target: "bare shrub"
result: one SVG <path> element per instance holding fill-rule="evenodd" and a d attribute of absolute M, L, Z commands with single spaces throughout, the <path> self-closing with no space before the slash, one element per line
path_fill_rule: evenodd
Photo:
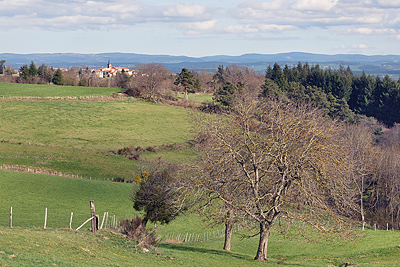
<path fill-rule="evenodd" d="M 202 103 L 197 109 L 202 112 L 209 113 L 218 114 L 222 114 L 226 109 L 219 105 L 215 105 L 215 104 L 208 102 L 210 103 Z"/>
<path fill-rule="evenodd" d="M 152 152 L 156 152 L 156 149 L 153 147 L 150 146 L 146 148 L 146 151 Z"/>
<path fill-rule="evenodd" d="M 142 221 L 142 217 L 136 217 L 132 219 L 124 219 L 121 223 L 120 227 L 120 231 L 121 233 L 138 242 L 138 246 L 149 249 L 153 248 L 158 242 L 155 232 L 153 229 L 146 230 L 146 227 L 143 227 Z"/>

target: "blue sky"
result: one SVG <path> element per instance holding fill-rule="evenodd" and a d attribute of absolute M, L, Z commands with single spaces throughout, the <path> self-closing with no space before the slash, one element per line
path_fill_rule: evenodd
<path fill-rule="evenodd" d="M 400 0 L 271 0 L 267 1 L 247 0 L 212 0 L 194 1 L 150 0 L 146 1 L 124 0 L 0 0 L 0 53 L 87 53 L 120 52 L 155 54 L 184 55 L 197 57 L 215 55 L 239 55 L 247 53 L 257 53 L 272 54 L 286 52 L 305 52 L 331 54 L 359 53 L 368 55 L 385 54 L 400 54 Z"/>

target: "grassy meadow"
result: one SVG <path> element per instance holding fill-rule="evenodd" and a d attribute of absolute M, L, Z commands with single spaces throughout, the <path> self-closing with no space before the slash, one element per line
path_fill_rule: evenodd
<path fill-rule="evenodd" d="M 162 105 L 129 99 L 125 101 L 107 101 L 101 102 L 81 100 L 12 100 L 0 101 L 0 164 L 19 165 L 49 169 L 89 177 L 110 178 L 122 177 L 127 180 L 131 179 L 141 162 L 131 161 L 121 156 L 105 153 L 109 150 L 115 150 L 125 147 L 155 147 L 157 152 L 143 152 L 140 157 L 150 160 L 160 158 L 165 161 L 179 163 L 195 157 L 188 146 L 188 142 L 191 138 L 191 126 L 189 112 L 182 108 Z M 34 88 L 57 96 L 53 86 L 43 87 L 39 86 Z M 156 149 L 160 146 L 178 144 L 178 148 L 171 150 Z M 83 88 L 83 95 L 89 95 L 89 89 Z M 23 95 L 15 89 L 12 96 Z M 24 89 L 33 85 L 17 85 Z"/>
<path fill-rule="evenodd" d="M 324 241 L 311 243 L 296 235 L 287 240 L 274 231 L 269 242 L 269 264 L 253 261 L 257 249 L 258 238 L 242 238 L 242 232 L 234 233 L 231 252 L 222 251 L 223 237 L 217 237 L 203 242 L 173 243 L 160 243 L 155 250 L 145 253 L 134 242 L 115 232 L 100 230 L 97 235 L 89 233 L 89 223 L 78 232 L 68 229 L 70 213 L 74 212 L 72 227 L 76 228 L 90 216 L 89 200 L 94 200 L 97 214 L 102 215 L 105 211 L 121 219 L 136 216 L 130 197 L 133 184 L 96 180 L 82 179 L 0 170 L 0 266 L 220 266 L 343 266 L 347 264 L 359 266 L 399 266 L 400 232 L 367 230 L 361 234 L 361 238 L 349 243 L 334 242 L 330 243 Z M 96 88 L 11 84 L 0 83 L 0 165 L 5 164 L 48 169 L 87 177 L 131 179 L 145 161 L 130 160 L 122 156 L 107 152 L 129 146 L 145 148 L 151 146 L 157 148 L 156 152 L 143 152 L 139 157 L 149 160 L 159 158 L 169 162 L 182 163 L 196 158 L 188 143 L 192 137 L 190 114 L 186 109 L 138 101 L 133 99 L 100 101 L 90 100 L 79 100 L 43 99 L 47 97 L 66 97 L 107 96 L 120 90 L 115 88 Z M 186 213 L 166 226 L 160 226 L 159 233 L 163 235 L 194 233 L 203 234 L 213 230 L 197 214 Z M 30 96 L 44 98 L 33 100 L 26 99 L 20 100 L 6 98 Z M 11 205 L 13 209 L 13 229 L 8 229 Z M 209 96 L 197 95 L 192 99 L 200 102 L 209 99 Z M 43 230 L 45 208 L 48 209 L 47 229 Z M 157 149 L 165 145 L 178 144 L 174 149 Z M 220 232 L 223 226 L 217 226 Z"/>
<path fill-rule="evenodd" d="M 48 208 L 48 217 L 47 228 L 69 228 L 70 213 L 73 212 L 74 216 L 72 227 L 76 228 L 90 217 L 90 208 L 89 201 L 94 200 L 96 208 L 96 214 L 102 215 L 107 212 L 120 218 L 129 218 L 133 217 L 135 213 L 130 198 L 130 192 L 134 189 L 132 184 L 90 180 L 86 179 L 79 179 L 28 173 L 0 170 L 0 190 L 1 194 L 0 215 L 0 226 L 7 227 L 9 224 L 10 207 L 13 206 L 13 227 L 43 228 L 45 208 Z M 87 228 L 91 227 L 88 223 Z"/>
<path fill-rule="evenodd" d="M 107 231 L 99 231 L 97 235 L 83 231 L 77 232 L 64 229 L 52 229 L 48 230 L 19 228 L 15 229 L 0 228 L 0 266 L 159 266 L 305 266 L 384 266 L 391 267 L 398 266 L 398 261 L 400 250 L 398 242 L 400 236 L 398 232 L 375 231 L 370 230 L 366 231 L 363 238 L 358 242 L 345 244 L 337 243 L 322 243 L 312 244 L 306 243 L 302 240 L 291 240 L 285 239 L 275 233 L 271 236 L 269 244 L 269 263 L 257 262 L 253 260 L 257 247 L 257 238 L 247 239 L 240 239 L 240 233 L 234 234 L 232 242 L 232 252 L 222 251 L 223 238 L 218 238 L 203 242 L 178 244 L 170 243 L 163 243 L 157 246 L 156 250 L 145 254 L 135 243 L 116 233 Z"/>
<path fill-rule="evenodd" d="M 89 87 L 65 86 L 50 85 L 30 84 L 6 83 L 0 82 L 0 97 L 65 97 L 76 97 L 99 96 L 108 96 L 112 94 L 121 92 L 120 88 Z"/>
<path fill-rule="evenodd" d="M 137 101 L 122 102 L 118 101 L 112 102 L 69 101 L 65 100 L 41 101 L 0 101 L 1 112 L 0 117 L 0 139 L 15 142 L 29 143 L 39 145 L 95 150 L 101 150 L 116 149 L 131 145 L 144 147 L 151 146 L 159 146 L 164 144 L 185 143 L 190 139 L 190 124 L 188 112 L 184 109 Z"/>

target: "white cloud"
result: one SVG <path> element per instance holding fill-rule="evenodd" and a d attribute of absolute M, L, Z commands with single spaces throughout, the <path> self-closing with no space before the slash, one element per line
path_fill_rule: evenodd
<path fill-rule="evenodd" d="M 335 33 L 371 36 L 376 35 L 388 36 L 394 38 L 398 38 L 400 31 L 400 0 L 253 0 L 244 0 L 236 6 L 228 7 L 227 1 L 194 1 L 190 3 L 176 2 L 180 0 L 154 0 L 150 1 L 126 0 L 0 0 L 0 31 L 11 30 L 18 28 L 53 30 L 69 30 L 73 31 L 83 29 L 103 30 L 112 27 L 126 28 L 136 24 L 147 25 L 154 28 L 155 23 L 163 23 L 162 27 L 177 29 L 184 33 L 193 34 L 233 34 L 244 35 L 249 38 L 256 34 L 263 37 L 273 34 L 281 35 L 294 30 L 307 30 L 322 29 L 326 32 L 335 31 Z"/>
<path fill-rule="evenodd" d="M 369 47 L 367 45 L 363 44 L 354 44 L 350 47 L 353 49 L 368 49 Z"/>
<path fill-rule="evenodd" d="M 171 17 L 198 17 L 204 15 L 206 12 L 206 8 L 203 6 L 196 4 L 189 4 L 179 3 L 175 5 L 167 7 L 167 9 L 162 13 L 166 16 Z"/>
<path fill-rule="evenodd" d="M 259 28 L 260 32 L 277 32 L 284 31 L 295 30 L 296 28 L 295 26 L 291 25 L 286 25 L 268 24 L 264 24 L 262 25 L 258 25 L 258 30 Z"/>
<path fill-rule="evenodd" d="M 253 28 L 248 25 L 231 25 L 223 28 L 223 32 L 231 34 L 235 34 L 252 33 L 257 33 L 258 31 L 257 29 Z"/>
<path fill-rule="evenodd" d="M 295 26 L 289 25 L 266 24 L 260 24 L 258 25 L 233 25 L 224 27 L 222 31 L 226 33 L 233 34 L 240 34 L 259 33 L 283 32 L 286 31 L 295 30 L 296 28 Z"/>
<path fill-rule="evenodd" d="M 279 10 L 286 9 L 287 5 L 288 7 L 289 1 L 287 0 L 277 0 L 260 2 L 253 0 L 249 0 L 237 6 L 240 8 L 247 9 L 245 8 L 256 10 L 266 10 L 264 11 L 271 10 Z"/>
<path fill-rule="evenodd" d="M 185 29 L 185 32 L 188 34 L 199 34 L 203 32 L 212 30 L 215 26 L 218 21 L 216 20 L 208 20 L 210 21 L 197 22 L 193 22 L 183 23 L 179 24 L 179 27 Z"/>
<path fill-rule="evenodd" d="M 400 1 L 396 0 L 377 0 L 378 4 L 384 7 L 395 7 L 400 8 Z"/>
<path fill-rule="evenodd" d="M 339 50 L 356 51 L 370 49 L 370 47 L 364 44 L 353 44 L 350 46 L 342 45 L 334 47 L 335 50 Z"/>
<path fill-rule="evenodd" d="M 399 32 L 399 30 L 387 28 L 374 28 L 362 27 L 358 27 L 360 28 L 350 29 L 347 32 L 347 33 L 352 34 L 357 33 L 355 34 L 368 35 L 397 35 Z"/>
<path fill-rule="evenodd" d="M 317 11 L 328 11 L 335 7 L 338 2 L 338 0 L 296 0 L 293 4 L 293 8 L 297 10 Z"/>

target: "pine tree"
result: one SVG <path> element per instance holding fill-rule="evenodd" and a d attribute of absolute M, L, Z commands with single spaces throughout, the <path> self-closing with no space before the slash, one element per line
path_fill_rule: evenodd
<path fill-rule="evenodd" d="M 62 71 L 59 69 L 57 69 L 53 77 L 52 82 L 56 85 L 62 85 L 63 75 L 62 76 Z"/>

